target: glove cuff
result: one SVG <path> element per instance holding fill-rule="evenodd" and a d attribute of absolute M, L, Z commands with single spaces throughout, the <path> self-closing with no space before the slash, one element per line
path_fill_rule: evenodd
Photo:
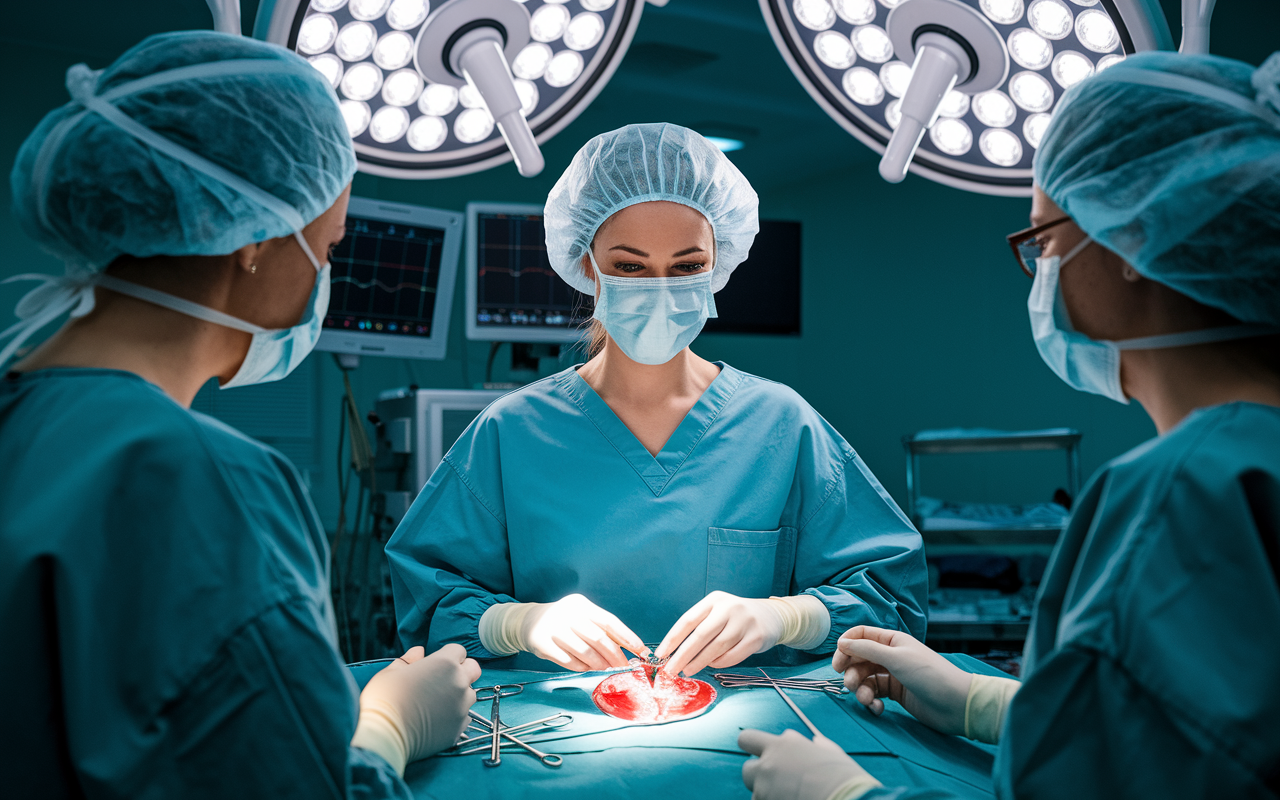
<path fill-rule="evenodd" d="M 852 778 L 832 792 L 825 800 L 856 800 L 872 789 L 882 787 L 881 783 L 869 774 L 863 773 Z"/>
<path fill-rule="evenodd" d="M 402 778 L 407 764 L 407 748 L 404 737 L 398 725 L 382 711 L 361 709 L 355 733 L 350 745 L 375 753 L 384 759 L 395 771 Z"/>
<path fill-rule="evenodd" d="M 489 607 L 480 618 L 478 629 L 478 636 L 483 647 L 496 656 L 509 656 L 529 649 L 523 639 L 521 631 L 525 617 L 536 607 L 542 604 L 532 603 L 499 603 Z"/>
<path fill-rule="evenodd" d="M 817 647 L 826 639 L 830 631 L 830 614 L 825 604 L 813 595 L 803 594 L 798 596 L 782 597 L 770 597 L 766 602 L 778 613 L 782 620 L 782 633 L 776 644 L 790 647 L 799 650 L 807 650 Z"/>
<path fill-rule="evenodd" d="M 977 674 L 973 674 L 965 706 L 965 716 L 964 729 L 965 737 L 989 744 L 998 744 L 1008 704 L 1021 685 L 1017 680 Z"/>

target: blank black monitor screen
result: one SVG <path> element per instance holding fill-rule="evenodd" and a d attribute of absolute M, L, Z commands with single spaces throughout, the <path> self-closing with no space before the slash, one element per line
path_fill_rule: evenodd
<path fill-rule="evenodd" d="M 761 220 L 759 233 L 753 243 L 747 260 L 737 267 L 727 285 L 715 295 L 718 317 L 707 321 L 703 331 L 717 333 L 736 333 L 798 335 L 801 331 L 801 222 Z"/>
<path fill-rule="evenodd" d="M 343 330 L 431 337 L 436 295 L 440 280 L 445 230 L 432 227 L 371 219 L 348 215 L 346 236 L 335 249 L 332 258 L 331 301 L 323 327 Z"/>
<path fill-rule="evenodd" d="M 475 324 L 477 328 L 500 326 L 526 326 L 548 328 L 579 328 L 591 315 L 591 302 L 556 275 L 548 260 L 541 214 L 482 213 L 476 216 L 477 259 Z"/>

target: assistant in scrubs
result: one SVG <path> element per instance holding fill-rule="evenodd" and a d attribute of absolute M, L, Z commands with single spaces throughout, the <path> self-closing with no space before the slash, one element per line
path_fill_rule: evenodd
<path fill-rule="evenodd" d="M 1087 79 L 1063 95 L 1036 157 L 1031 229 L 1009 237 L 1033 283 L 1029 305 L 1033 335 L 1043 359 L 1069 386 L 1120 401 L 1139 400 L 1160 436 L 1106 464 L 1082 491 L 1041 585 L 1023 661 L 1023 681 L 966 674 L 905 633 L 862 626 L 843 633 L 834 663 L 864 705 L 879 714 L 887 696 L 936 730 L 998 744 L 993 787 L 1000 798 L 1274 798 L 1280 795 L 1280 393 L 1280 53 L 1258 68 L 1212 56 L 1143 52 Z M 883 787 L 829 741 L 745 731 L 739 743 L 753 754 L 743 773 L 757 800 L 941 797 L 941 792 Z"/>
<path fill-rule="evenodd" d="M 36 330 L 70 310 L 71 320 L 0 379 L 0 642 L 6 742 L 0 753 L 4 796 L 55 798 L 409 798 L 401 776 L 406 762 L 450 746 L 465 723 L 479 668 L 457 645 L 427 656 L 417 647 L 378 673 L 360 695 L 338 652 L 329 590 L 327 541 L 305 486 L 283 455 L 188 407 L 201 386 L 215 376 L 224 388 L 281 379 L 314 347 L 328 303 L 328 250 L 342 239 L 355 156 L 337 101 L 324 79 L 303 59 L 280 47 L 215 32 L 185 32 L 151 36 L 100 73 L 78 64 L 66 76 L 72 101 L 49 113 L 23 144 L 11 176 L 15 215 L 28 235 L 68 263 L 66 276 L 21 276 L 44 282 L 21 301 L 0 365 Z"/>
<path fill-rule="evenodd" d="M 554 268 L 572 287 L 596 297 L 593 357 L 589 361 L 509 394 L 486 409 L 452 447 L 387 545 L 402 642 L 432 647 L 459 642 L 477 659 L 520 654 L 513 663 L 528 668 L 602 669 L 626 664 L 622 650 L 667 658 L 671 673 L 730 666 L 762 652 L 762 663 L 808 659 L 833 652 L 840 631 L 863 623 L 924 635 L 926 576 L 920 536 L 848 443 L 791 388 L 697 357 L 688 347 L 715 310 L 714 296 L 745 257 L 758 228 L 756 194 L 726 156 L 693 131 L 669 124 L 630 125 L 594 138 L 579 151 L 546 200 L 547 253 Z"/>

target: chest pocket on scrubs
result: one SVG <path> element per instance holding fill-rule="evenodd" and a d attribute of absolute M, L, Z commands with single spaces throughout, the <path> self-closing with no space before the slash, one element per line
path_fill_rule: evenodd
<path fill-rule="evenodd" d="M 706 593 L 718 590 L 740 596 L 760 598 L 788 594 L 794 559 L 796 532 L 794 528 L 785 527 L 770 531 L 739 530 L 713 527 L 708 529 L 708 547 Z"/>

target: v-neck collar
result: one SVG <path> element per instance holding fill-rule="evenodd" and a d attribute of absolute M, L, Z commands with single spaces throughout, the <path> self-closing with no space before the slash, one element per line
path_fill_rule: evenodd
<path fill-rule="evenodd" d="M 679 469 L 692 453 L 741 383 L 744 375 L 723 362 L 714 362 L 721 369 L 719 374 L 696 401 L 656 456 L 650 453 L 608 405 L 578 373 L 576 366 L 561 373 L 557 378 L 558 385 L 631 467 L 656 496 L 660 496 Z"/>

